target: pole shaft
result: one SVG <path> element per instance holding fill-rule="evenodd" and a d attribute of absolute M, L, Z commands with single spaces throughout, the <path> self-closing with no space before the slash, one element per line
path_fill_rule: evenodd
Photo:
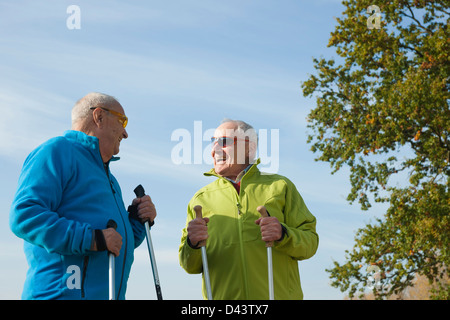
<path fill-rule="evenodd" d="M 115 258 L 113 254 L 111 253 L 109 253 L 109 300 L 115 300 Z"/>
<path fill-rule="evenodd" d="M 200 241 L 198 245 L 201 247 L 202 258 L 203 270 L 203 274 L 207 295 L 208 300 L 212 300 L 212 294 L 210 281 L 208 263 L 207 259 L 206 246 L 206 240 L 202 240 L 204 241 Z M 194 207 L 194 210 L 196 214 L 196 219 L 202 219 L 202 208 L 199 204 Z"/>
<path fill-rule="evenodd" d="M 268 278 L 269 296 L 269 300 L 274 300 L 274 296 L 273 275 L 273 270 L 272 251 L 273 241 L 267 241 L 266 244 L 267 251 L 268 265 Z M 260 206 L 256 208 L 259 213 L 260 213 L 263 218 L 268 217 L 269 217 L 267 210 L 264 206 Z"/>
<path fill-rule="evenodd" d="M 274 300 L 274 294 L 273 277 L 273 273 L 272 254 L 272 247 L 267 247 L 268 265 L 268 275 L 269 293 L 269 300 Z"/>
<path fill-rule="evenodd" d="M 207 260 L 206 247 L 201 247 L 202 257 L 203 269 L 203 273 L 205 281 L 206 291 L 207 289 L 207 296 L 208 300 L 212 300 L 212 296 L 210 280 L 209 273 L 208 264 Z"/>
<path fill-rule="evenodd" d="M 155 258 L 154 253 L 151 237 L 149 225 L 148 221 L 146 221 L 144 225 L 145 227 L 147 243 L 149 253 L 150 261 L 152 266 L 152 270 L 154 279 L 155 287 L 158 300 L 162 300 L 162 294 L 161 290 L 159 277 Z"/>
<path fill-rule="evenodd" d="M 109 262 L 109 300 L 114 300 L 116 299 L 115 288 L 115 257 L 113 253 L 109 252 L 108 254 Z M 117 231 L 117 224 L 114 220 L 110 219 L 107 223 L 107 228 L 112 228 Z"/>

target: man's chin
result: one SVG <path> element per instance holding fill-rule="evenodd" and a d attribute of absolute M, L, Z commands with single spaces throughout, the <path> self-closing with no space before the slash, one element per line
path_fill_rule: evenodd
<path fill-rule="evenodd" d="M 226 162 L 215 162 L 214 167 L 216 173 L 220 175 L 221 175 L 225 174 L 229 166 L 228 165 Z"/>

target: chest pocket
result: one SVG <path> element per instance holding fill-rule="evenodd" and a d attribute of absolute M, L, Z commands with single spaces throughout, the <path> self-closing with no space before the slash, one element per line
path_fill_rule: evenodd
<path fill-rule="evenodd" d="M 258 218 L 258 216 L 252 213 L 246 212 L 242 212 L 239 214 L 236 207 L 236 212 L 232 215 L 228 212 L 218 212 L 214 213 L 210 211 L 208 215 L 203 215 L 209 217 L 210 221 L 208 224 L 208 229 L 209 237 L 207 241 L 212 245 L 214 244 L 229 245 L 234 245 L 240 243 L 241 241 L 246 242 L 261 240 L 260 227 L 255 222 Z"/>
<path fill-rule="evenodd" d="M 207 210 L 203 209 L 203 217 L 208 217 L 210 220 L 208 224 L 208 231 L 209 237 L 207 241 L 209 246 L 218 245 L 230 245 L 234 244 L 239 243 L 240 239 L 239 232 L 239 225 L 237 209 L 236 208 L 236 212 L 226 212 L 218 208 L 210 208 L 213 210 Z"/>

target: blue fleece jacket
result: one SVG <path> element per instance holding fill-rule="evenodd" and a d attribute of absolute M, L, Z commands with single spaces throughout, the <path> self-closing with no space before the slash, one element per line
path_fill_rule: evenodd
<path fill-rule="evenodd" d="M 19 180 L 18 187 L 10 212 L 10 228 L 17 236 L 25 240 L 24 249 L 29 266 L 22 296 L 23 299 L 108 299 L 108 271 L 109 267 L 107 251 L 91 251 L 94 229 L 105 229 L 109 219 L 115 220 L 118 226 L 117 231 L 121 234 L 123 242 L 120 254 L 115 260 L 115 278 L 117 299 L 124 299 L 129 275 L 134 256 L 134 249 L 141 244 L 145 236 L 145 231 L 142 223 L 130 218 L 123 202 L 121 190 L 117 181 L 109 170 L 109 163 L 103 163 L 99 149 L 98 139 L 78 131 L 66 131 L 62 137 L 52 138 L 34 150 L 25 160 Z"/>

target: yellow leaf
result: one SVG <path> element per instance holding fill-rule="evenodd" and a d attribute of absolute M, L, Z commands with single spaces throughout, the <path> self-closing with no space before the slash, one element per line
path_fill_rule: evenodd
<path fill-rule="evenodd" d="M 419 140 L 421 134 L 421 130 L 420 130 L 418 131 L 417 132 L 415 136 L 414 135 L 414 139 L 415 141 Z"/>

